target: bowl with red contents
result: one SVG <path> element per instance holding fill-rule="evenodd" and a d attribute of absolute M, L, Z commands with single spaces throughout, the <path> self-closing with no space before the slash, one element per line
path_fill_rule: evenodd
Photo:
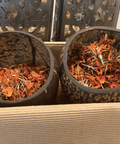
<path fill-rule="evenodd" d="M 62 87 L 64 91 L 68 96 L 71 103 L 81 103 L 102 102 L 119 102 L 120 100 L 120 67 L 119 69 L 120 61 L 120 31 L 116 29 L 108 27 L 104 27 L 96 26 L 97 27 L 93 27 L 86 29 L 81 30 L 75 34 L 69 39 L 64 48 L 62 51 L 61 56 L 60 63 L 61 67 L 60 70 L 61 70 L 60 74 Z"/>
<path fill-rule="evenodd" d="M 31 105 L 50 104 L 54 103 L 57 94 L 58 88 L 58 83 L 59 79 L 57 73 L 58 68 L 57 67 L 55 59 L 50 50 L 42 41 L 32 35 L 28 34 L 28 33 L 16 31 L 12 32 L 8 31 L 10 32 L 4 32 L 0 33 L 0 106 L 24 106 Z"/>

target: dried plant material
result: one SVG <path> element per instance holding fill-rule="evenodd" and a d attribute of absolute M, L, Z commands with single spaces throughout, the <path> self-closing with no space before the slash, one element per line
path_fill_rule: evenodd
<path fill-rule="evenodd" d="M 14 28 L 11 26 L 5 26 L 5 28 L 9 31 L 14 31 Z"/>
<path fill-rule="evenodd" d="M 28 30 L 28 32 L 32 32 L 31 33 L 35 31 L 37 28 L 37 26 L 31 26 Z"/>
<path fill-rule="evenodd" d="M 68 0 L 68 4 L 72 4 L 73 2 L 73 0 Z"/>
<path fill-rule="evenodd" d="M 74 48 L 74 52 L 70 55 L 72 55 L 69 60 L 68 63 L 69 70 L 73 78 L 75 78 L 78 82 L 79 83 L 87 87 L 89 87 L 97 89 L 104 89 L 113 88 L 119 86 L 120 86 L 120 67 L 119 69 L 120 61 L 120 54 L 117 50 L 115 46 L 116 39 L 109 39 L 107 34 L 103 35 L 100 41 L 96 41 L 92 43 L 88 44 L 85 45 L 80 42 L 77 43 Z M 75 52 L 76 50 L 76 54 Z"/>
<path fill-rule="evenodd" d="M 86 14 L 85 13 L 85 6 L 80 7 L 79 9 L 75 10 L 74 18 L 76 21 L 80 21 L 83 20 Z"/>
<path fill-rule="evenodd" d="M 41 0 L 42 4 L 47 4 L 47 0 L 42 0 L 42 2 Z"/>
<path fill-rule="evenodd" d="M 25 83 L 25 86 L 28 88 L 26 89 L 31 89 L 33 87 L 33 83 Z"/>
<path fill-rule="evenodd" d="M 73 30 L 76 32 L 80 30 L 80 27 L 78 26 L 72 25 Z"/>
<path fill-rule="evenodd" d="M 25 6 L 25 0 L 19 0 L 19 6 L 22 10 Z"/>
<path fill-rule="evenodd" d="M 77 0 L 77 4 L 83 1 L 81 0 Z"/>
<path fill-rule="evenodd" d="M 118 86 L 118 84 L 112 83 L 111 85 L 110 83 L 110 88 L 113 88 Z"/>
<path fill-rule="evenodd" d="M 105 75 L 101 77 L 99 82 L 102 84 L 104 84 L 106 80 L 106 76 Z"/>
<path fill-rule="evenodd" d="M 95 15 L 94 16 L 96 22 L 99 21 L 104 21 L 106 16 L 108 12 L 107 10 L 103 10 L 99 5 L 99 8 L 97 10 Z"/>
<path fill-rule="evenodd" d="M 31 71 L 30 75 L 34 78 L 35 78 L 39 76 L 40 75 L 35 72 L 36 71 Z"/>
<path fill-rule="evenodd" d="M 91 11 L 95 10 L 94 9 L 94 5 L 91 5 L 87 8 Z"/>
<path fill-rule="evenodd" d="M 13 92 L 11 87 L 8 87 L 4 89 L 3 88 L 2 93 L 7 97 L 11 97 Z"/>
<path fill-rule="evenodd" d="M 85 28 L 89 28 L 91 25 L 91 19 L 89 18 L 86 23 L 85 26 Z"/>
<path fill-rule="evenodd" d="M 20 25 L 18 28 L 20 30 L 24 29 L 22 28 L 24 27 Z"/>
<path fill-rule="evenodd" d="M 64 35 L 70 34 L 71 33 L 70 28 L 70 26 L 69 25 L 65 25 L 65 28 Z"/>
<path fill-rule="evenodd" d="M 24 70 L 24 75 L 27 75 L 25 76 L 29 75 L 30 71 L 27 69 Z"/>
<path fill-rule="evenodd" d="M 108 17 L 108 21 L 112 21 L 113 19 L 114 14 L 112 14 Z"/>
<path fill-rule="evenodd" d="M 45 26 L 41 26 L 43 27 L 40 27 L 40 29 L 37 33 L 42 35 L 43 37 L 45 34 Z"/>
<path fill-rule="evenodd" d="M 67 11 L 66 16 L 69 20 L 71 17 L 71 15 L 69 11 Z"/>
<path fill-rule="evenodd" d="M 5 13 L 5 19 L 15 19 L 16 18 L 18 14 L 15 6 L 15 3 L 13 3 L 8 7 L 2 7 L 2 8 Z"/>
<path fill-rule="evenodd" d="M 108 1 L 106 0 L 104 0 L 103 3 L 103 4 L 105 7 L 108 3 Z"/>
<path fill-rule="evenodd" d="M 26 97 L 30 96 L 40 89 L 44 84 L 46 81 L 48 77 L 48 75 L 49 69 L 44 66 L 35 66 L 30 63 L 23 63 L 25 64 L 21 64 L 14 66 L 16 65 L 9 66 L 11 67 L 1 67 L 0 70 L 0 90 L 1 96 L 0 94 L 1 99 L 5 100 L 16 101 L 20 100 Z"/>
<path fill-rule="evenodd" d="M 116 6 L 116 0 L 111 0 L 111 6 L 114 7 Z"/>

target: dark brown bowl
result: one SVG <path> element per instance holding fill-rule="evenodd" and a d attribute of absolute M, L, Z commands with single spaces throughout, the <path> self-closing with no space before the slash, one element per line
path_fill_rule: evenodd
<path fill-rule="evenodd" d="M 67 59 L 68 59 L 70 55 L 70 50 L 71 52 L 73 48 L 77 41 L 84 43 L 89 42 L 93 42 L 100 39 L 99 38 L 98 35 L 108 34 L 108 37 L 113 38 L 115 38 L 118 44 L 118 49 L 120 46 L 120 30 L 108 27 L 96 26 L 97 27 L 93 27 L 86 29 L 81 30 L 73 35 L 68 41 L 62 51 L 60 61 L 60 75 L 62 87 L 64 91 L 69 97 L 71 103 L 80 103 L 99 102 L 119 102 L 120 100 L 120 86 L 116 87 L 117 88 L 103 89 L 97 89 L 86 87 L 77 82 L 70 74 L 67 64 Z"/>
<path fill-rule="evenodd" d="M 5 106 L 21 106 L 34 105 L 49 104 L 53 104 L 55 100 L 58 90 L 58 83 L 59 79 L 56 72 L 57 72 L 57 66 L 53 55 L 49 48 L 40 40 L 34 36 L 24 32 L 16 31 L 12 32 L 11 31 L 7 32 L 4 32 L 0 33 L 0 66 L 19 64 L 21 63 L 30 62 L 34 63 L 38 65 L 45 65 L 50 68 L 49 75 L 49 76 L 46 82 L 37 92 L 30 96 L 21 100 L 17 101 L 8 101 L 0 99 L 0 107 Z"/>

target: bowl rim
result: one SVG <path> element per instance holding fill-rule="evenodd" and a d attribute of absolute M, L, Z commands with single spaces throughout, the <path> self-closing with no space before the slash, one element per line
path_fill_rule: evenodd
<path fill-rule="evenodd" d="M 120 90 L 120 86 L 114 88 L 104 89 L 97 89 L 84 86 L 77 82 L 71 75 L 69 71 L 67 63 L 68 49 L 72 41 L 79 35 L 86 32 L 94 30 L 101 30 L 110 31 L 119 32 L 120 34 L 120 30 L 118 29 L 105 26 L 94 26 L 92 27 L 80 30 L 74 34 L 74 35 L 70 37 L 68 41 L 67 41 L 63 50 L 63 65 L 65 69 L 64 69 L 67 76 L 68 76 L 69 80 L 71 80 L 74 85 L 80 88 L 80 89 L 85 91 L 89 93 L 104 94 L 114 92 L 116 92 Z"/>
<path fill-rule="evenodd" d="M 51 51 L 47 45 L 40 39 L 33 35 L 26 32 L 20 31 L 14 30 L 16 31 L 8 31 L 0 32 L 0 36 L 1 34 L 12 33 L 19 33 L 27 36 L 37 40 L 46 48 L 49 54 L 50 60 L 50 70 L 48 78 L 44 85 L 36 92 L 32 95 L 28 97 L 22 99 L 18 101 L 8 101 L 1 99 L 0 98 L 0 103 L 7 104 L 12 104 L 10 105 L 15 104 L 17 104 L 31 100 L 38 96 L 45 91 L 45 90 L 49 85 L 53 77 L 54 72 L 53 70 L 55 66 L 55 64 L 52 52 Z"/>

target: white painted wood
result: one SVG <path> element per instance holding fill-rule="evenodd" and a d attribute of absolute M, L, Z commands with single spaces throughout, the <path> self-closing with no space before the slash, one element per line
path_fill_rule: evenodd
<path fill-rule="evenodd" d="M 120 10 L 119 13 L 117 24 L 116 28 L 119 29 L 120 29 Z"/>

